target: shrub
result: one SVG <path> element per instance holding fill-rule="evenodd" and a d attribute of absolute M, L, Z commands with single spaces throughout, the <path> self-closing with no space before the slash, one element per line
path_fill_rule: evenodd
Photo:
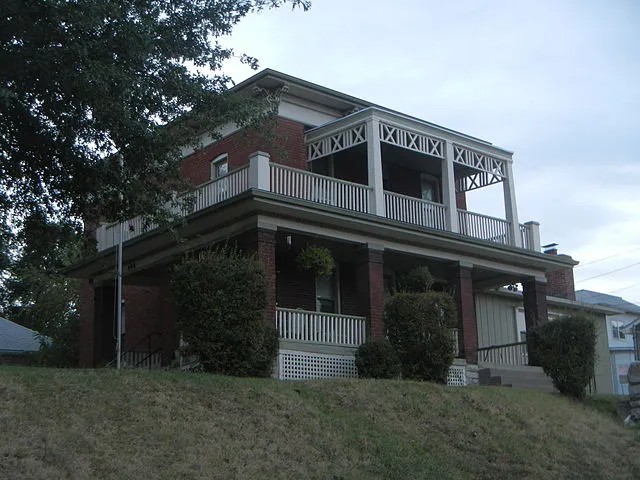
<path fill-rule="evenodd" d="M 356 366 L 358 370 L 358 376 L 362 378 L 396 378 L 400 375 L 401 369 L 399 360 L 397 354 L 391 344 L 387 341 L 368 341 L 360 346 L 357 351 L 355 357 Z"/>
<path fill-rule="evenodd" d="M 452 329 L 456 325 L 457 313 L 453 299 L 450 295 L 438 292 L 427 292 L 423 293 L 397 293 L 388 300 L 385 307 L 385 322 L 389 341 L 397 353 L 402 366 L 403 378 L 444 382 L 454 357 L 454 351 L 452 339 Z"/>
<path fill-rule="evenodd" d="M 314 272 L 316 276 L 327 276 L 332 274 L 335 268 L 335 261 L 329 249 L 325 247 L 311 245 L 304 248 L 300 251 L 296 259 L 298 266 L 300 269 Z"/>
<path fill-rule="evenodd" d="M 270 376 L 274 364 L 278 347 L 278 335 L 275 327 L 264 323 L 267 290 L 263 266 L 255 257 L 246 257 L 236 249 L 223 248 L 210 250 L 187 257 L 173 269 L 171 283 L 175 301 L 177 326 L 188 346 L 187 354 L 198 355 L 204 371 L 237 376 Z"/>
<path fill-rule="evenodd" d="M 399 277 L 397 283 L 398 291 L 401 292 L 422 293 L 430 290 L 433 283 L 433 278 L 427 266 L 421 266 L 415 268 Z"/>
<path fill-rule="evenodd" d="M 563 394 L 579 399 L 584 397 L 586 388 L 594 372 L 595 360 L 595 348 L 596 336 L 594 322 L 588 317 L 582 314 L 573 314 L 538 326 L 527 334 L 530 349 L 535 357 L 536 361 L 551 378 L 555 387 Z"/>

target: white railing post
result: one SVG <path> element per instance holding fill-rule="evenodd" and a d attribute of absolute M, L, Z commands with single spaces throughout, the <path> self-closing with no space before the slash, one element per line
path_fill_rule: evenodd
<path fill-rule="evenodd" d="M 510 243 L 518 247 L 522 247 L 522 241 L 519 230 L 520 226 L 518 219 L 517 208 L 513 176 L 512 161 L 503 160 L 504 172 L 506 176 L 503 179 L 503 187 L 505 207 L 505 218 L 509 223 Z"/>
<path fill-rule="evenodd" d="M 526 228 L 526 233 L 528 237 L 528 241 L 527 243 L 529 249 L 537 252 L 541 252 L 540 229 L 540 224 L 535 221 L 530 221 L 523 224 Z"/>
<path fill-rule="evenodd" d="M 378 119 L 372 116 L 366 123 L 367 158 L 368 164 L 368 184 L 371 189 L 370 196 L 370 202 L 368 208 L 368 213 L 385 217 L 384 189 L 383 182 L 382 161 L 380 141 L 380 124 Z"/>
<path fill-rule="evenodd" d="M 443 160 L 442 176 L 443 198 L 443 202 L 446 208 L 445 219 L 446 229 L 452 232 L 459 233 L 460 231 L 458 219 L 455 182 L 454 163 L 454 154 L 452 141 L 446 141 L 445 157 Z"/>
<path fill-rule="evenodd" d="M 267 191 L 271 191 L 270 172 L 270 155 L 267 153 L 259 151 L 252 153 L 249 157 L 250 161 L 249 170 L 249 188 Z"/>

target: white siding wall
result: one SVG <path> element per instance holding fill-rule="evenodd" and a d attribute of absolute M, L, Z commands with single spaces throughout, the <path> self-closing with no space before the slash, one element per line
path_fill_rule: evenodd
<path fill-rule="evenodd" d="M 498 345 L 519 342 L 519 337 L 517 333 L 516 318 L 516 308 L 521 306 L 521 302 L 515 301 L 511 299 L 496 295 L 478 293 L 475 297 L 475 303 L 478 334 L 478 345 L 480 348 L 494 345 Z"/>

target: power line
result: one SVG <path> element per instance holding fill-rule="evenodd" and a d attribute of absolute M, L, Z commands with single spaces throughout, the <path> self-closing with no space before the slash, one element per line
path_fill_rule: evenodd
<path fill-rule="evenodd" d="M 578 264 L 575 268 L 578 268 L 583 266 L 592 264 L 596 263 L 613 258 L 640 250 L 640 247 L 638 247 L 627 251 L 621 252 L 608 256 L 597 259 L 587 262 Z"/>
<path fill-rule="evenodd" d="M 640 285 L 640 283 L 636 283 L 631 285 L 630 285 L 617 289 L 607 292 L 609 294 L 615 293 L 635 287 Z"/>
<path fill-rule="evenodd" d="M 640 261 L 620 268 L 609 271 L 590 277 L 586 278 L 587 279 L 577 280 L 580 282 L 584 282 L 597 278 L 604 276 L 624 270 L 631 268 L 635 266 L 640 265 Z"/>

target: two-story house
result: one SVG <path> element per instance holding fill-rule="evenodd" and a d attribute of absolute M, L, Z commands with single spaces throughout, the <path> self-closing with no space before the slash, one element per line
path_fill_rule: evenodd
<path fill-rule="evenodd" d="M 617 395 L 629 395 L 628 387 L 627 372 L 631 363 L 635 360 L 639 360 L 636 356 L 637 346 L 634 341 L 636 326 L 640 324 L 640 306 L 625 300 L 621 297 L 588 290 L 577 290 L 576 295 L 577 300 L 586 304 L 599 306 L 617 310 L 617 312 L 606 316 L 606 336 L 608 351 L 601 354 L 608 356 L 610 360 L 611 376 L 614 389 L 613 393 Z"/>
<path fill-rule="evenodd" d="M 427 265 L 434 275 L 438 287 L 454 293 L 459 313 L 457 344 L 460 358 L 454 381 L 463 382 L 478 363 L 479 326 L 473 298 L 477 291 L 522 282 L 525 321 L 529 327 L 547 319 L 546 274 L 575 265 L 570 257 L 541 254 L 538 222 L 519 222 L 512 165 L 513 153 L 488 142 L 309 82 L 267 69 L 234 87 L 240 93 L 255 89 L 284 89 L 279 101 L 276 135 L 248 134 L 231 124 L 223 127 L 218 142 L 204 136 L 202 149 L 186 150 L 181 173 L 196 186 L 194 205 L 174 231 L 164 228 L 145 229 L 141 219 L 101 226 L 96 232 L 98 250 L 95 256 L 73 267 L 69 274 L 86 279 L 81 307 L 82 325 L 82 366 L 95 366 L 114 359 L 114 257 L 120 229 L 124 229 L 124 275 L 126 308 L 126 346 L 147 355 L 162 351 L 164 364 L 170 362 L 178 345 L 178 333 L 174 325 L 168 271 L 184 252 L 223 242 L 235 242 L 248 252 L 255 252 L 264 263 L 270 290 L 266 321 L 276 323 L 282 340 L 277 373 L 281 379 L 355 374 L 353 350 L 367 338 L 384 338 L 383 314 L 385 291 L 394 283 L 396 275 L 418 265 Z M 318 278 L 296 267 L 295 256 L 306 245 L 326 246 L 338 264 L 334 276 Z M 467 203 L 467 192 L 501 183 L 505 213 L 500 219 L 473 211 Z"/>

